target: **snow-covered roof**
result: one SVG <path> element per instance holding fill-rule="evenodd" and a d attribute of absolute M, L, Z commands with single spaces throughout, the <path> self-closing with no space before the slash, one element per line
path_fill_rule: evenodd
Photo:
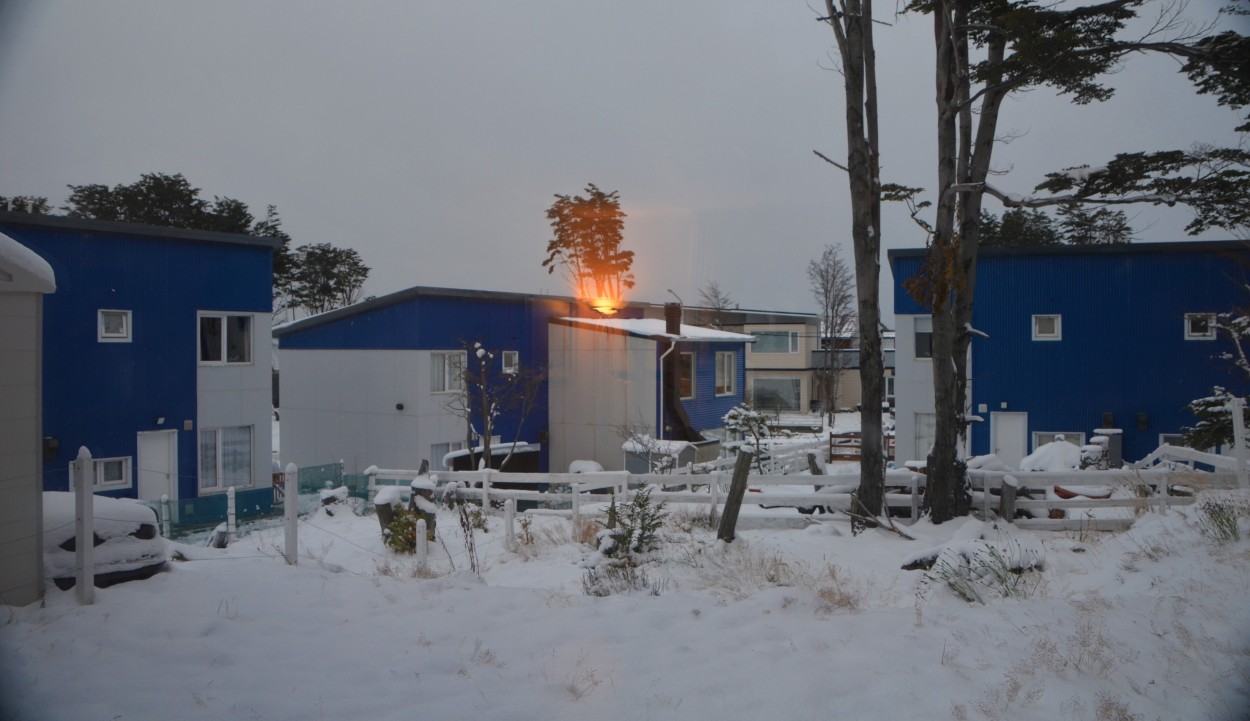
<path fill-rule="evenodd" d="M 4 234 L 0 232 L 0 291 L 52 293 L 56 290 L 55 275 L 50 265 L 38 254 Z"/>
<path fill-rule="evenodd" d="M 701 342 L 754 342 L 754 336 L 684 324 L 680 324 L 680 335 L 674 335 L 667 332 L 666 320 L 649 318 L 631 319 L 594 319 L 565 317 L 552 320 L 569 326 L 624 334 L 657 340 L 694 341 Z"/>

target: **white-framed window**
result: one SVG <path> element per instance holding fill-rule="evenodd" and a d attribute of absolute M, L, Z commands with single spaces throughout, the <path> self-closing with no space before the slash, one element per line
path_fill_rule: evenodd
<path fill-rule="evenodd" d="M 202 313 L 198 316 L 199 334 L 199 363 L 204 365 L 250 364 L 252 360 L 252 316 L 244 314 Z"/>
<path fill-rule="evenodd" d="M 1061 315 L 1053 314 L 1038 314 L 1032 316 L 1032 340 L 1037 341 L 1057 341 L 1062 339 L 1062 319 Z"/>
<path fill-rule="evenodd" d="M 892 406 L 895 401 L 895 376 L 891 375 L 884 376 L 884 390 L 886 402 Z"/>
<path fill-rule="evenodd" d="M 800 410 L 802 383 L 799 378 L 754 378 L 751 386 L 753 406 L 757 409 L 777 412 L 786 411 L 796 411 Z"/>
<path fill-rule="evenodd" d="M 467 447 L 465 441 L 453 441 L 455 442 L 432 444 L 431 449 L 431 464 L 436 469 L 447 469 L 451 467 L 444 465 L 444 459 L 447 454 L 456 451 L 464 450 Z"/>
<path fill-rule="evenodd" d="M 201 491 L 224 490 L 228 488 L 252 485 L 253 430 L 251 426 L 242 426 L 199 430 L 199 487 Z"/>
<path fill-rule="evenodd" d="M 519 352 L 512 350 L 504 350 L 502 353 L 502 372 L 512 374 L 519 372 Z"/>
<path fill-rule="evenodd" d="M 926 461 L 930 451 L 934 444 L 936 436 L 936 413 L 914 413 L 914 432 L 915 448 L 914 453 L 919 457 L 911 460 Z"/>
<path fill-rule="evenodd" d="M 1085 445 L 1086 441 L 1084 432 L 1032 432 L 1033 448 L 1035 450 L 1043 445 L 1056 441 L 1064 441 L 1079 447 Z"/>
<path fill-rule="evenodd" d="M 94 473 L 93 492 L 109 490 L 130 488 L 132 484 L 132 457 L 119 457 L 93 459 Z M 71 461 L 69 468 L 70 490 L 76 490 L 77 480 L 75 470 L 75 463 Z"/>
<path fill-rule="evenodd" d="M 132 314 L 131 310 L 102 309 L 98 310 L 98 342 L 132 342 Z"/>
<path fill-rule="evenodd" d="M 695 398 L 695 354 L 692 352 L 684 352 L 679 354 L 677 360 L 679 397 L 684 400 Z"/>
<path fill-rule="evenodd" d="M 431 353 L 431 393 L 458 393 L 464 391 L 464 376 L 463 371 L 467 357 L 464 351 L 436 351 Z"/>
<path fill-rule="evenodd" d="M 736 393 L 737 353 L 732 351 L 717 351 L 716 356 L 715 392 L 719 396 L 732 395 Z"/>
<path fill-rule="evenodd" d="M 757 340 L 751 347 L 752 353 L 799 353 L 799 333 L 792 331 L 754 331 L 750 334 L 755 336 Z"/>
<path fill-rule="evenodd" d="M 1184 334 L 1184 340 L 1212 340 L 1216 339 L 1215 313 L 1185 313 Z"/>
<path fill-rule="evenodd" d="M 933 355 L 932 348 L 932 318 L 929 316 L 918 316 L 913 319 L 914 327 L 914 359 L 931 359 Z"/>

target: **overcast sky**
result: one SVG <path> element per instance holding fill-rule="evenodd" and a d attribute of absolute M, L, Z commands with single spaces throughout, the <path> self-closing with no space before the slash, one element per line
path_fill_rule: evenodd
<path fill-rule="evenodd" d="M 296 244 L 327 242 L 357 249 L 372 269 L 366 292 L 379 295 L 415 285 L 566 294 L 567 287 L 540 267 L 550 233 L 544 213 L 556 193 L 578 194 L 588 182 L 619 192 L 627 217 L 624 247 L 636 251 L 634 299 L 663 303 L 671 290 L 692 305 L 707 282 L 715 280 L 744 308 L 814 311 L 805 268 L 827 243 L 851 257 L 846 177 L 811 153 L 845 159 L 841 77 L 834 71 L 832 33 L 806 0 L 681 0 L 481 2 L 225 2 L 0 0 L 0 195 L 35 194 L 62 205 L 69 184 L 134 182 L 144 172 L 182 173 L 208 197 L 225 195 L 247 202 L 257 214 L 274 203 Z M 1119 93 L 1112 102 L 1078 108 L 1042 89 L 1007 101 L 999 128 L 1018 137 L 995 152 L 1000 187 L 1025 194 L 1050 170 L 1106 160 L 1119 151 L 1234 142 L 1237 115 L 1192 92 L 1174 61 L 1137 57 L 1114 80 Z M 877 29 L 883 141 L 883 181 L 934 186 L 932 42 L 928 18 L 909 15 Z M 1180 240 L 1187 216 L 1144 208 L 1128 210 L 1142 240 Z M 916 247 L 925 241 L 900 207 L 888 211 L 883 235 L 887 247 Z M 1194 0 L 1190 14 L 1211 17 L 1220 0 Z"/>

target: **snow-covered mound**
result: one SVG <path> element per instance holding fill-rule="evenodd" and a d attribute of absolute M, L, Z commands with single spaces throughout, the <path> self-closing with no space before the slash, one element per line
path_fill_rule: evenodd
<path fill-rule="evenodd" d="M 1059 472 L 1079 469 L 1081 465 L 1081 448 L 1066 441 L 1060 436 L 1054 441 L 1041 446 L 1023 459 L 1020 464 L 1020 471 Z"/>

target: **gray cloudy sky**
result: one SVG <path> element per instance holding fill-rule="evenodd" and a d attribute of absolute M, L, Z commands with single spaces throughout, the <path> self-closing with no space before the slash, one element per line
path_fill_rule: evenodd
<path fill-rule="evenodd" d="M 637 299 L 663 302 L 669 288 L 692 304 L 707 281 L 716 280 L 744 307 L 802 311 L 813 309 L 804 268 L 826 243 L 840 245 L 850 258 L 846 177 L 811 154 L 814 149 L 845 158 L 841 79 L 832 69 L 833 38 L 808 0 L 681 0 L 482 2 L 222 2 L 0 0 L 0 195 L 37 194 L 62 204 L 69 184 L 134 182 L 143 172 L 181 172 L 207 196 L 231 196 L 259 211 L 275 203 L 296 244 L 326 242 L 356 248 L 373 270 L 366 291 L 380 295 L 416 284 L 565 294 L 562 280 L 540 268 L 549 234 L 545 212 L 555 193 L 578 194 L 588 181 L 620 193 L 627 214 L 625 247 L 636 251 Z M 995 152 L 1001 187 L 1026 194 L 1047 170 L 1109 159 L 1116 151 L 1234 142 L 1235 114 L 1192 92 L 1172 61 L 1139 57 L 1114 80 L 1120 94 L 1110 103 L 1079 108 L 1040 90 L 1007 101 L 1000 128 L 1017 136 Z M 934 175 L 931 29 L 928 19 L 915 15 L 878 29 L 885 181 L 932 187 Z M 1145 208 L 1129 210 L 1142 240 L 1179 240 L 1186 216 Z M 914 247 L 924 240 L 900 207 L 888 210 L 884 234 L 887 247 Z M 1219 0 L 1194 0 L 1192 14 L 1212 16 Z"/>

